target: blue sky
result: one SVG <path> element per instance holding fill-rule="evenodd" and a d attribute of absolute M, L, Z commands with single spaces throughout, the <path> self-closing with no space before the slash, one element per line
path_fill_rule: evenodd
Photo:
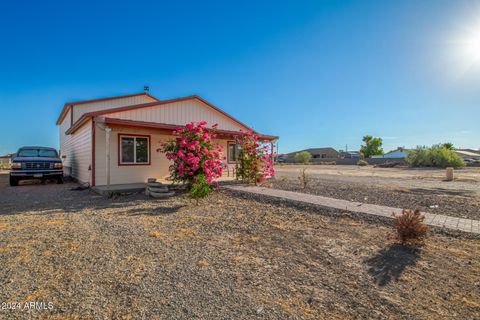
<path fill-rule="evenodd" d="M 46 145 L 58 147 L 58 129 L 54 123 L 64 102 L 140 92 L 147 83 L 151 88 L 151 93 L 161 99 L 198 94 L 263 133 L 280 135 L 280 153 L 311 147 L 333 146 L 338 149 L 358 149 L 365 134 L 383 137 L 385 150 L 401 146 L 411 147 L 449 141 L 460 147 L 480 148 L 480 62 L 465 53 L 463 40 L 477 29 L 480 35 L 480 3 L 471 1 L 318 1 L 220 1 L 216 2 L 194 1 L 91 1 L 2 1 L 0 5 L 0 124 L 0 153 L 12 152 L 22 145 Z"/>

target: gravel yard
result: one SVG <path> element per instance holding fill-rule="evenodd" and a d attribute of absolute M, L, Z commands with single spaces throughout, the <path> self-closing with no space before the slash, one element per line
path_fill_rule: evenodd
<path fill-rule="evenodd" d="M 142 195 L 123 196 L 116 199 L 106 199 L 85 191 L 68 191 L 74 184 L 27 185 L 13 188 L 6 186 L 6 176 L 0 174 L 0 302 L 42 301 L 53 303 L 53 309 L 31 313 L 35 318 L 54 319 L 103 319 L 122 318 L 145 319 L 351 319 L 413 319 L 449 318 L 473 319 L 480 314 L 480 241 L 432 234 L 422 249 L 405 248 L 394 243 L 390 227 L 353 219 L 347 216 L 330 217 L 312 209 L 303 209 L 278 202 L 262 202 L 221 191 L 198 204 L 185 197 L 177 197 L 164 201 L 149 200 Z M 0 310 L 0 319 L 29 318 L 28 310 Z"/>
<path fill-rule="evenodd" d="M 347 166 L 344 171 L 342 166 L 336 166 L 335 172 L 331 169 L 322 173 L 322 169 L 318 169 L 314 166 L 307 166 L 306 173 L 310 179 L 305 190 L 299 178 L 302 167 L 296 166 L 291 168 L 280 168 L 279 178 L 267 185 L 274 188 L 320 195 L 334 198 L 389 206 L 393 207 L 418 209 L 422 211 L 459 217 L 480 220 L 480 182 L 476 181 L 478 168 L 467 170 L 462 181 L 444 182 L 438 177 L 440 170 L 432 170 L 378 169 L 370 167 L 365 172 L 361 167 L 357 172 Z M 418 176 L 411 175 L 418 171 Z M 463 172 L 457 175 L 463 176 Z M 397 172 L 402 172 L 402 176 Z"/>

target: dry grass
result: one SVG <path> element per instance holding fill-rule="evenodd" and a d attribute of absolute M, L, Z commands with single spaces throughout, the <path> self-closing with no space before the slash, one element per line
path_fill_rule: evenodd
<path fill-rule="evenodd" d="M 421 244 L 425 238 L 429 229 L 427 225 L 424 222 L 425 216 L 418 210 L 403 209 L 401 214 L 393 214 L 394 218 L 394 225 L 398 238 L 402 243 L 407 244 Z"/>
<path fill-rule="evenodd" d="M 198 262 L 198 266 L 201 268 L 205 268 L 209 266 L 210 265 L 208 261 L 206 259 L 202 259 Z"/>
<path fill-rule="evenodd" d="M 425 240 L 425 245 L 417 251 L 407 250 L 391 240 L 391 228 L 348 218 L 323 216 L 321 210 L 300 209 L 280 203 L 258 202 L 219 192 L 198 206 L 185 198 L 176 197 L 163 201 L 151 201 L 141 195 L 127 196 L 113 201 L 96 197 L 87 192 L 60 191 L 69 187 L 51 184 L 26 189 L 29 195 L 36 190 L 35 198 L 41 200 L 37 214 L 27 202 L 9 198 L 11 214 L 0 217 L 0 274 L 5 275 L 0 292 L 0 301 L 14 300 L 23 301 L 26 297 L 54 302 L 55 310 L 31 317 L 45 319 L 110 319 L 117 318 L 174 319 L 178 318 L 223 319 L 337 319 L 370 318 L 420 319 L 443 318 L 472 319 L 478 314 L 479 295 L 478 290 L 480 263 L 478 255 L 480 244 L 477 240 L 447 237 L 433 234 Z M 20 319 L 25 315 L 11 313 L 4 316 Z M 55 192 L 45 194 L 44 188 L 51 187 Z M 72 196 L 77 207 L 72 208 Z"/>

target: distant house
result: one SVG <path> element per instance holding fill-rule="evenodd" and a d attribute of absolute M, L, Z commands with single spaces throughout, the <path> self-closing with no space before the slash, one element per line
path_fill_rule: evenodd
<path fill-rule="evenodd" d="M 286 158 L 293 160 L 296 154 L 301 152 L 305 152 L 305 151 L 310 153 L 312 157 L 312 160 L 315 161 L 314 159 L 336 159 L 340 158 L 340 153 L 333 148 L 329 147 L 324 147 L 322 148 L 311 148 L 298 151 L 290 153 L 286 155 Z M 322 160 L 318 160 L 316 161 L 321 161 Z"/>
<path fill-rule="evenodd" d="M 466 159 L 480 160 L 480 152 L 479 150 L 467 149 L 455 149 L 455 153 L 465 160 Z"/>
<path fill-rule="evenodd" d="M 6 154 L 8 155 L 0 156 L 0 166 L 9 165 L 11 164 L 11 160 L 13 156 L 13 154 Z"/>
<path fill-rule="evenodd" d="M 395 149 L 384 154 L 384 155 L 378 156 L 374 156 L 371 158 L 378 158 L 397 159 L 404 159 L 407 157 L 410 150 L 403 147 L 399 147 Z"/>
<path fill-rule="evenodd" d="M 340 157 L 346 159 L 356 158 L 360 158 L 360 153 L 357 151 L 344 151 L 340 152 Z"/>

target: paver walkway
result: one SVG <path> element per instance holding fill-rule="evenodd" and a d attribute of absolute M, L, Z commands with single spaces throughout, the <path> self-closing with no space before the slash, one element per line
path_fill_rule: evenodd
<path fill-rule="evenodd" d="M 391 213 L 401 213 L 402 209 L 378 205 L 350 201 L 309 194 L 282 190 L 253 186 L 225 186 L 225 188 L 237 191 L 269 196 L 271 197 L 287 199 L 321 206 L 334 208 L 348 211 L 393 218 Z M 438 214 L 421 212 L 425 215 L 425 221 L 429 226 L 442 227 L 449 229 L 477 234 L 480 234 L 480 220 L 467 219 Z"/>

